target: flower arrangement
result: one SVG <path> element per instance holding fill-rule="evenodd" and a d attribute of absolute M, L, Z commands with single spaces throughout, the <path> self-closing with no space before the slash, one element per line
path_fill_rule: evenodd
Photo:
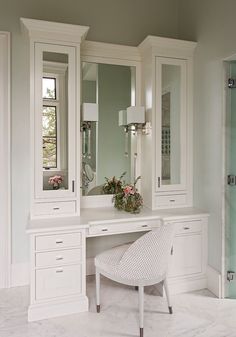
<path fill-rule="evenodd" d="M 122 191 L 122 187 L 124 183 L 122 180 L 126 173 L 127 172 L 123 172 L 119 178 L 117 178 L 114 176 L 111 178 L 109 178 L 105 177 L 106 182 L 103 186 L 103 193 L 106 194 L 116 194 L 121 192 Z"/>
<path fill-rule="evenodd" d="M 56 175 L 51 177 L 50 177 L 48 181 L 49 185 L 52 185 L 53 187 L 53 189 L 59 189 L 60 187 L 61 182 L 62 184 L 63 179 L 61 175 Z"/>
<path fill-rule="evenodd" d="M 137 181 L 141 178 L 140 176 L 135 180 L 134 184 L 122 185 L 121 190 L 121 191 L 116 194 L 113 198 L 114 206 L 116 208 L 119 210 L 124 210 L 128 212 L 135 213 L 139 213 L 141 208 L 143 205 L 143 201 L 142 197 L 138 191 L 136 187 Z"/>

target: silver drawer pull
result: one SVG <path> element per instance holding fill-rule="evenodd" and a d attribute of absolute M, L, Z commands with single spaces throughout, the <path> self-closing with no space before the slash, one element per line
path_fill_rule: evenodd
<path fill-rule="evenodd" d="M 144 225 L 141 226 L 143 227 L 148 227 L 148 225 L 146 224 Z"/>
<path fill-rule="evenodd" d="M 171 199 L 168 201 L 172 202 L 175 202 L 175 199 Z"/>
<path fill-rule="evenodd" d="M 61 240 L 56 240 L 56 244 L 62 244 L 64 242 Z"/>
<path fill-rule="evenodd" d="M 60 207 L 53 207 L 53 210 L 60 210 Z"/>
<path fill-rule="evenodd" d="M 185 226 L 187 227 L 182 228 L 185 230 L 189 230 L 191 228 L 189 227 Z"/>
<path fill-rule="evenodd" d="M 102 231 L 104 232 L 109 230 L 107 228 L 103 228 Z"/>
<path fill-rule="evenodd" d="M 55 271 L 57 272 L 55 273 L 63 273 L 63 269 L 59 269 Z"/>
<path fill-rule="evenodd" d="M 63 257 L 61 256 L 56 256 L 56 260 L 58 261 L 59 260 L 63 260 Z"/>

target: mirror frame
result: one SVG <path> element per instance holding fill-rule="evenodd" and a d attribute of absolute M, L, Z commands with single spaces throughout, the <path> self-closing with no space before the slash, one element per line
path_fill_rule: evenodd
<path fill-rule="evenodd" d="M 135 81 L 136 88 L 135 93 L 135 99 L 136 105 L 141 105 L 141 58 L 140 53 L 137 47 L 132 47 L 128 46 L 97 42 L 88 41 L 84 41 L 81 46 L 81 62 L 87 62 L 101 64 L 120 65 L 126 66 L 135 67 L 135 74 L 136 72 Z M 83 196 L 81 192 L 81 208 L 85 208 L 112 207 L 112 199 L 113 195 L 105 195 Z M 138 154 L 136 164 L 136 175 L 139 176 L 141 171 L 141 136 L 139 133 L 137 139 L 137 144 Z M 131 170 L 134 169 L 131 164 Z M 80 161 L 81 159 L 81 152 L 80 154 Z M 140 189 L 140 186 L 137 187 Z M 82 84 L 82 78 L 81 81 Z"/>

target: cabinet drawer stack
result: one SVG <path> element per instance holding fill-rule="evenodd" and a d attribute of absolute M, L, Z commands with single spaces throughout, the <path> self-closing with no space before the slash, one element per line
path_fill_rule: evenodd
<path fill-rule="evenodd" d="M 85 299 L 85 307 L 86 309 L 85 288 L 85 233 L 82 229 L 81 231 L 50 233 L 32 235 L 31 240 L 31 299 L 32 307 L 37 309 L 46 305 L 47 308 L 56 304 L 61 301 L 62 303 L 62 310 L 64 305 L 71 302 L 75 304 L 76 299 L 82 303 Z M 54 316 L 54 313 L 46 312 L 45 317 Z M 29 320 L 35 320 L 34 317 L 29 315 Z"/>

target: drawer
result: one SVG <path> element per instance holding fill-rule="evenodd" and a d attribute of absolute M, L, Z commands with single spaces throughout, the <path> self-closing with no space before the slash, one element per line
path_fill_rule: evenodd
<path fill-rule="evenodd" d="M 81 251 L 81 247 L 76 249 L 60 250 L 48 252 L 44 252 L 38 253 L 36 255 L 36 259 L 35 263 L 37 268 L 45 267 L 50 266 L 58 266 L 60 265 L 73 263 L 77 263 L 81 262 L 81 256 L 82 258 Z"/>
<path fill-rule="evenodd" d="M 202 230 L 202 224 L 201 220 L 194 220 L 192 221 L 187 221 L 179 222 L 175 223 L 176 235 L 179 234 L 197 233 L 201 232 Z"/>
<path fill-rule="evenodd" d="M 71 295 L 76 294 L 80 294 L 82 290 L 82 282 L 81 265 L 71 265 L 73 266 L 68 266 L 53 268 L 44 269 L 36 270 L 36 300 L 41 300 L 58 297 Z"/>
<path fill-rule="evenodd" d="M 34 206 L 34 214 L 39 216 L 40 215 L 48 215 L 71 214 L 75 213 L 76 209 L 75 205 L 76 206 L 74 201 L 64 202 L 63 202 L 59 201 L 61 202 L 56 202 L 40 203 L 36 203 Z"/>
<path fill-rule="evenodd" d="M 156 196 L 156 200 L 155 198 L 156 203 L 156 207 L 158 207 L 165 206 L 163 207 L 183 206 L 186 204 L 187 200 L 186 194 L 179 194 L 175 195 L 166 195 Z"/>
<path fill-rule="evenodd" d="M 89 229 L 89 235 L 106 235 L 118 233 L 129 232 L 141 231 L 150 230 L 153 228 L 159 227 L 160 225 L 160 220 L 158 219 L 152 220 L 154 219 L 150 220 L 138 221 L 125 222 L 102 224 L 97 224 L 99 225 L 94 224 L 90 224 Z"/>
<path fill-rule="evenodd" d="M 38 251 L 42 250 L 59 249 L 69 247 L 73 247 L 80 246 L 82 241 L 81 234 L 80 232 L 76 232 L 74 233 L 59 234 L 47 235 L 41 235 L 36 237 L 36 241 L 35 243 L 37 252 Z"/>

